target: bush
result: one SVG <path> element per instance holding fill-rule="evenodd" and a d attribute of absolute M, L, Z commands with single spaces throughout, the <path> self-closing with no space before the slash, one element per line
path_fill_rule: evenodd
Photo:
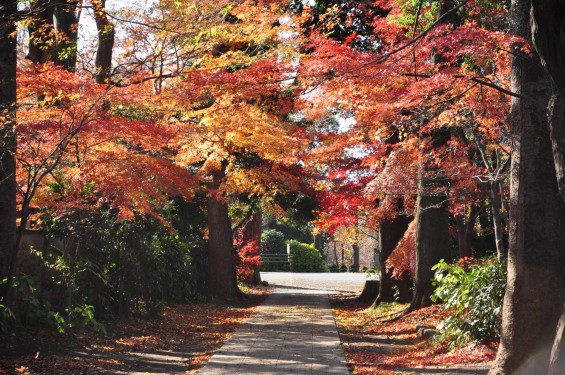
<path fill-rule="evenodd" d="M 283 233 L 276 229 L 270 229 L 263 232 L 261 238 L 261 253 L 272 254 L 286 254 L 286 246 L 285 237 Z M 289 263 L 270 263 L 266 262 L 261 265 L 260 269 L 263 271 L 289 271 Z"/>
<path fill-rule="evenodd" d="M 506 283 L 506 263 L 500 263 L 494 258 L 488 258 L 478 261 L 469 258 L 459 259 L 457 264 L 450 265 L 443 260 L 432 268 L 435 272 L 434 281 L 435 290 L 432 300 L 436 301 L 440 300 L 444 302 L 443 308 L 450 311 L 450 316 L 444 321 L 442 329 L 442 338 L 450 341 L 450 347 L 454 347 L 470 341 L 487 342 L 500 336 L 500 329 L 502 304 Z"/>
<path fill-rule="evenodd" d="M 293 254 L 293 272 L 328 272 L 328 269 L 319 251 L 312 245 L 301 243 L 295 240 L 290 240 L 289 242 L 292 256 Z"/>

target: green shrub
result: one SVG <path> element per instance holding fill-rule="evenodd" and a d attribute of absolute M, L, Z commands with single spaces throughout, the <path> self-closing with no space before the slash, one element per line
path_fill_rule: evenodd
<path fill-rule="evenodd" d="M 444 302 L 443 308 L 449 311 L 450 315 L 443 323 L 441 338 L 448 340 L 451 348 L 470 341 L 487 342 L 500 336 L 500 328 L 502 304 L 506 283 L 506 263 L 500 263 L 494 258 L 488 258 L 478 261 L 466 258 L 461 260 L 456 264 L 450 265 L 443 260 L 432 268 L 435 272 L 434 281 L 435 290 L 432 300 L 436 301 L 440 300 Z"/>
<path fill-rule="evenodd" d="M 295 240 L 291 240 L 289 241 L 291 253 L 293 256 L 293 272 L 328 272 L 328 269 L 319 251 L 311 244 L 307 244 L 301 243 Z"/>
<path fill-rule="evenodd" d="M 286 254 L 286 245 L 285 238 L 283 233 L 276 229 L 270 229 L 263 232 L 261 238 L 261 253 L 272 254 Z M 263 271 L 289 271 L 289 263 L 270 263 L 266 262 L 262 264 L 260 269 Z"/>

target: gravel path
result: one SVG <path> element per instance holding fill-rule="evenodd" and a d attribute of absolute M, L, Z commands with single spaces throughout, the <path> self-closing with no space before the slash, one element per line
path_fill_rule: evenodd
<path fill-rule="evenodd" d="M 290 289 L 306 289 L 327 290 L 329 293 L 334 292 L 361 291 L 364 285 L 366 277 L 365 273 L 299 273 L 277 272 L 261 272 L 262 281 L 267 281 L 271 286 L 282 287 Z"/>

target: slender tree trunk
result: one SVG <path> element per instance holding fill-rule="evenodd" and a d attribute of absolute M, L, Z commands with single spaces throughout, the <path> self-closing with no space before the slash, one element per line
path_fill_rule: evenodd
<path fill-rule="evenodd" d="M 95 60 L 95 79 L 97 83 L 108 83 L 111 73 L 113 50 L 115 35 L 114 25 L 108 20 L 105 7 L 105 0 L 90 0 L 94 8 L 94 15 L 98 33 L 98 45 Z"/>
<path fill-rule="evenodd" d="M 407 229 L 412 218 L 404 215 L 397 215 L 392 220 L 384 221 L 380 224 L 379 235 L 379 242 L 378 246 L 380 250 L 380 282 L 378 295 L 372 306 L 374 308 L 383 302 L 395 302 L 395 287 L 398 288 L 402 285 L 398 281 L 392 278 L 392 270 L 386 270 L 386 263 L 387 260 L 402 238 Z"/>
<path fill-rule="evenodd" d="M 211 293 L 223 299 L 233 299 L 241 295 L 237 285 L 234 258 L 235 254 L 233 246 L 231 223 L 228 213 L 228 206 L 224 196 L 218 196 L 218 191 L 225 177 L 225 166 L 221 170 L 211 173 L 212 181 L 209 185 L 208 210 L 208 225 L 209 233 L 208 246 L 209 250 L 208 259 L 209 269 L 208 282 L 209 288 Z"/>
<path fill-rule="evenodd" d="M 456 218 L 457 232 L 457 237 L 459 248 L 459 258 L 469 257 L 473 257 L 472 238 L 474 228 L 474 224 L 476 220 L 478 211 L 475 205 L 471 204 L 469 215 L 469 217 L 460 215 Z"/>
<path fill-rule="evenodd" d="M 502 321 L 501 344 L 491 374 L 548 374 L 551 349 L 565 300 L 565 281 L 562 273 L 565 268 L 565 203 L 559 197 L 550 139 L 546 116 L 538 103 L 547 103 L 551 94 L 551 84 L 541 65 L 539 57 L 526 55 L 518 47 L 513 50 L 512 91 L 537 100 L 535 102 L 512 97 L 512 152 L 510 202 L 510 213 L 507 290 L 505 294 Z M 530 22 L 530 0 L 512 0 L 512 33 L 529 40 L 531 35 Z"/>
<path fill-rule="evenodd" d="M 358 243 L 354 243 L 352 246 L 353 252 L 353 260 L 351 270 L 351 272 L 359 272 L 360 266 L 360 249 Z"/>
<path fill-rule="evenodd" d="M 502 206 L 502 198 L 499 194 L 501 189 L 500 190 L 501 180 L 495 180 L 490 182 L 491 207 L 492 213 L 493 223 L 495 238 L 497 257 L 499 261 L 503 261 L 506 257 L 506 252 L 503 239 L 503 221 L 501 212 Z"/>
<path fill-rule="evenodd" d="M 16 243 L 16 163 L 15 156 L 17 144 L 15 129 L 16 123 L 16 66 L 17 62 L 16 45 L 16 25 L 17 1 L 5 1 L 0 9 L 0 57 L 0 116 L 2 120 L 2 125 L 0 129 L 0 278 L 4 278 L 9 272 L 9 265 L 13 254 L 17 252 Z M 0 302 L 9 303 L 9 285 L 5 284 L 5 289 L 0 290 Z"/>

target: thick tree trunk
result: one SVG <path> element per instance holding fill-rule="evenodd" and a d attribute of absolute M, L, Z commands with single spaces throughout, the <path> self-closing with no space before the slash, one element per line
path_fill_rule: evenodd
<path fill-rule="evenodd" d="M 16 66 L 17 62 L 16 45 L 16 23 L 17 1 L 5 1 L 0 9 L 0 57 L 0 116 L 2 123 L 0 130 L 0 265 L 0 278 L 7 276 L 9 272 L 9 265 L 12 258 L 17 255 L 16 240 L 16 166 L 15 155 L 17 143 L 15 130 L 16 120 Z M 0 301 L 7 303 L 9 288 L 7 283 L 6 288 L 1 290 Z"/>
<path fill-rule="evenodd" d="M 430 305 L 433 291 L 432 281 L 433 273 L 431 269 L 440 259 L 450 259 L 450 246 L 448 226 L 447 196 L 443 193 L 448 183 L 442 175 L 442 171 L 430 166 L 429 160 L 424 160 L 420 169 L 418 180 L 417 218 L 416 241 L 416 267 L 414 292 L 409 311 L 415 310 Z M 440 0 L 439 16 L 444 17 L 441 23 L 446 24 L 459 25 L 461 20 L 457 12 L 452 11 L 456 5 L 454 0 Z M 446 130 L 437 130 L 430 134 L 424 135 L 423 140 L 430 143 L 430 147 L 436 149 L 446 144 L 450 137 L 450 132 Z M 433 63 L 439 63 L 443 61 L 441 54 L 433 52 L 432 57 Z"/>
<path fill-rule="evenodd" d="M 544 111 L 538 104 L 549 101 L 551 84 L 537 56 L 526 56 L 518 47 L 514 49 L 512 80 L 512 91 L 534 99 L 538 102 L 512 98 L 512 150 L 508 266 L 508 277 L 503 309 L 501 343 L 491 374 L 548 374 L 552 344 L 565 300 L 565 281 L 562 273 L 565 268 L 565 203 L 560 199 L 556 183 L 556 176 L 547 121 Z M 512 0 L 512 33 L 530 40 L 530 0 Z"/>
<path fill-rule="evenodd" d="M 218 196 L 218 190 L 222 183 L 225 176 L 225 169 L 223 168 L 212 173 L 212 181 L 209 185 L 208 210 L 208 226 L 209 232 L 208 247 L 209 251 L 208 258 L 209 269 L 208 282 L 209 289 L 212 294 L 224 299 L 233 299 L 241 295 L 237 285 L 234 259 L 235 253 L 233 246 L 233 242 L 231 226 L 231 221 L 228 215 L 228 205 L 223 196 Z"/>
<path fill-rule="evenodd" d="M 411 221 L 410 217 L 403 215 L 396 215 L 393 219 L 381 222 L 379 230 L 379 242 L 378 247 L 380 250 L 380 274 L 379 293 L 372 306 L 374 308 L 383 302 L 394 302 L 396 297 L 396 292 L 395 288 L 399 288 L 403 287 L 403 283 L 392 278 L 392 270 L 386 270 L 386 263 L 387 260 L 402 238 L 408 227 Z"/>
<path fill-rule="evenodd" d="M 565 117 L 565 59 L 565 5 L 563 1 L 553 0 L 531 0 L 531 24 L 533 40 L 542 62 L 554 83 L 553 94 L 548 106 L 550 135 L 559 194 L 565 200 Z M 549 374 L 553 375 L 565 373 L 565 307 L 563 307 L 553 345 L 550 362 Z"/>
<path fill-rule="evenodd" d="M 105 7 L 105 0 L 91 0 L 94 10 L 94 15 L 98 33 L 98 45 L 95 60 L 95 79 L 97 83 L 108 83 L 111 73 L 113 50 L 115 35 L 114 25 L 108 20 Z"/>
<path fill-rule="evenodd" d="M 74 72 L 76 64 L 77 58 L 78 26 L 79 19 L 78 18 L 77 9 L 79 4 L 79 0 L 56 0 L 56 4 L 54 16 L 57 22 L 57 34 L 56 53 L 55 60 L 56 64 L 62 66 L 66 71 Z"/>
<path fill-rule="evenodd" d="M 54 61 L 55 30 L 53 20 L 55 5 L 53 0 L 37 0 L 31 4 L 31 10 L 32 15 L 27 24 L 29 35 L 28 55 L 25 57 L 34 63 L 41 64 L 50 61 Z"/>
<path fill-rule="evenodd" d="M 443 194 L 435 194 L 428 192 L 431 186 L 426 178 L 419 177 L 419 195 L 417 201 L 418 210 L 416 219 L 418 224 L 416 230 L 416 268 L 414 293 L 410 307 L 410 311 L 416 310 L 431 305 L 431 296 L 434 290 L 432 284 L 433 274 L 432 267 L 442 259 L 448 260 L 451 258 L 450 243 L 450 237 L 448 226 L 447 197 Z"/>

